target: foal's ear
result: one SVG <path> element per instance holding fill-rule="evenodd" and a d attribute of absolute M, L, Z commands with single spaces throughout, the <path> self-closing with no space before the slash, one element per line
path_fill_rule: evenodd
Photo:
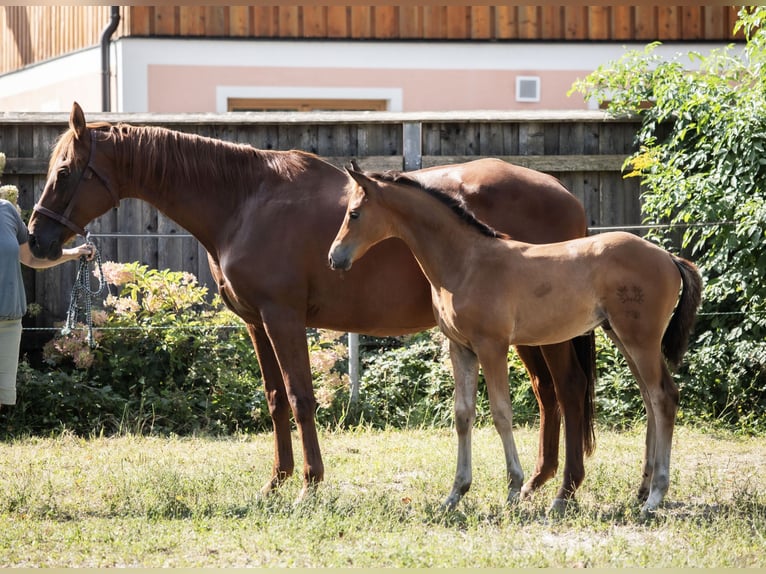
<path fill-rule="evenodd" d="M 374 180 L 368 177 L 362 172 L 354 169 L 350 169 L 346 166 L 345 170 L 348 175 L 360 186 L 365 193 L 372 188 L 374 184 Z"/>
<path fill-rule="evenodd" d="M 70 113 L 69 123 L 70 129 L 74 132 L 76 139 L 82 139 L 86 135 L 87 129 L 84 113 L 82 109 L 77 102 L 73 102 L 72 109 Z"/>

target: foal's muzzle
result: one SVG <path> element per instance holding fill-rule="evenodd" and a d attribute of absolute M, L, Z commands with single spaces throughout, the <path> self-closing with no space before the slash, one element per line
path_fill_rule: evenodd
<path fill-rule="evenodd" d="M 350 269 L 353 263 L 350 257 L 346 252 L 346 250 L 339 246 L 333 246 L 328 255 L 328 263 L 330 268 L 334 270 L 341 270 L 346 271 Z"/>

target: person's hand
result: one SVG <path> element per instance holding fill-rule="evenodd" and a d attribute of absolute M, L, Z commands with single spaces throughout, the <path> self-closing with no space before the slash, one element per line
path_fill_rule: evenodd
<path fill-rule="evenodd" d="M 97 252 L 95 245 L 91 243 L 85 243 L 79 246 L 66 250 L 74 258 L 78 258 L 84 255 L 88 261 L 92 261 Z"/>

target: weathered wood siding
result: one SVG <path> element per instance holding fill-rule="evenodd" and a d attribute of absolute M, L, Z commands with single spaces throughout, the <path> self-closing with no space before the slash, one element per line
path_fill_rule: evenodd
<path fill-rule="evenodd" d="M 205 115 L 91 114 L 89 120 L 124 121 L 135 124 L 152 124 L 236 142 L 247 143 L 262 149 L 300 149 L 316 153 L 339 167 L 356 158 L 364 169 L 406 169 L 466 161 L 482 157 L 497 157 L 556 175 L 585 205 L 591 227 L 640 224 L 639 186 L 637 180 L 622 178 L 621 163 L 632 151 L 637 122 L 628 119 L 614 120 L 599 112 L 470 114 L 338 113 L 329 112 L 273 114 L 256 113 Z M 144 202 L 124 199 L 119 208 L 110 210 L 90 226 L 104 259 L 122 262 L 139 261 L 153 268 L 167 268 L 192 272 L 213 289 L 205 252 L 187 232 Z M 68 126 L 66 114 L 0 114 L 0 149 L 8 157 L 2 183 L 19 186 L 20 202 L 26 221 L 44 186 L 50 152 L 57 137 Z M 29 301 L 41 304 L 45 313 L 28 324 L 46 327 L 65 316 L 76 268 L 73 263 L 42 271 L 24 270 Z"/>
<path fill-rule="evenodd" d="M 114 36 L 176 36 L 250 38 L 417 40 L 509 41 L 728 41 L 736 39 L 732 32 L 737 12 L 736 6 L 505 6 L 295 6 L 122 6 L 121 22 Z M 73 51 L 97 45 L 102 31 L 109 20 L 109 6 L 3 6 L 0 13 L 0 74 Z"/>

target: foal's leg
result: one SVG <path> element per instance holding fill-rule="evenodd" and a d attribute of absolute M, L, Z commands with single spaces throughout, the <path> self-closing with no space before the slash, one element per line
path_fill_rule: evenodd
<path fill-rule="evenodd" d="M 541 351 L 540 347 L 517 346 L 516 350 L 525 367 L 530 378 L 532 388 L 537 400 L 540 412 L 540 424 L 538 454 L 535 469 L 532 475 L 523 486 L 521 492 L 522 497 L 529 496 L 555 475 L 558 468 L 558 460 L 561 420 L 561 412 L 558 405 L 553 379 Z"/>
<path fill-rule="evenodd" d="M 499 343 L 493 341 L 484 344 L 477 348 L 477 352 L 484 374 L 487 385 L 491 412 L 495 427 L 501 438 L 503 445 L 506 463 L 506 476 L 508 488 L 507 502 L 512 502 L 519 498 L 523 482 L 523 471 L 520 464 L 516 447 L 512 432 L 512 404 L 509 391 L 507 358 L 508 346 L 505 342 Z"/>
<path fill-rule="evenodd" d="M 458 449 L 456 473 L 452 489 L 444 503 L 445 508 L 454 509 L 462 497 L 470 488 L 472 481 L 471 440 L 472 429 L 475 419 L 477 387 L 478 381 L 478 359 L 472 350 L 450 340 L 450 355 L 455 383 L 455 402 L 454 406 L 456 431 L 458 438 Z"/>
<path fill-rule="evenodd" d="M 270 341 L 262 327 L 247 324 L 247 329 L 254 346 L 260 367 L 264 382 L 265 393 L 272 421 L 274 434 L 274 458 L 272 476 L 261 489 L 261 494 L 267 494 L 277 487 L 294 472 L 294 462 L 290 428 L 290 407 L 280 369 Z"/>
<path fill-rule="evenodd" d="M 270 306 L 261 307 L 261 313 L 266 331 L 271 342 L 283 377 L 287 396 L 302 442 L 304 458 L 304 466 L 303 470 L 304 486 L 299 496 L 299 500 L 303 498 L 309 490 L 323 480 L 324 470 L 315 423 L 316 401 L 314 395 L 307 344 L 304 318 L 292 308 Z"/>
<path fill-rule="evenodd" d="M 656 423 L 653 406 L 648 393 L 646 385 L 639 370 L 620 339 L 616 335 L 612 330 L 607 330 L 606 333 L 618 349 L 625 359 L 631 372 L 635 378 L 640 391 L 647 415 L 647 427 L 646 431 L 641 483 L 638 490 L 638 498 L 641 502 L 645 502 L 648 497 L 654 469 L 656 434 Z"/>
<path fill-rule="evenodd" d="M 654 413 L 654 420 L 655 434 L 653 464 L 649 494 L 642 508 L 642 513 L 647 514 L 657 509 L 664 499 L 669 487 L 669 473 L 673 431 L 679 402 L 679 394 L 678 389 L 660 353 L 637 353 L 633 355 L 635 363 L 646 385 L 649 402 Z M 647 450 L 650 445 L 647 438 Z"/>

